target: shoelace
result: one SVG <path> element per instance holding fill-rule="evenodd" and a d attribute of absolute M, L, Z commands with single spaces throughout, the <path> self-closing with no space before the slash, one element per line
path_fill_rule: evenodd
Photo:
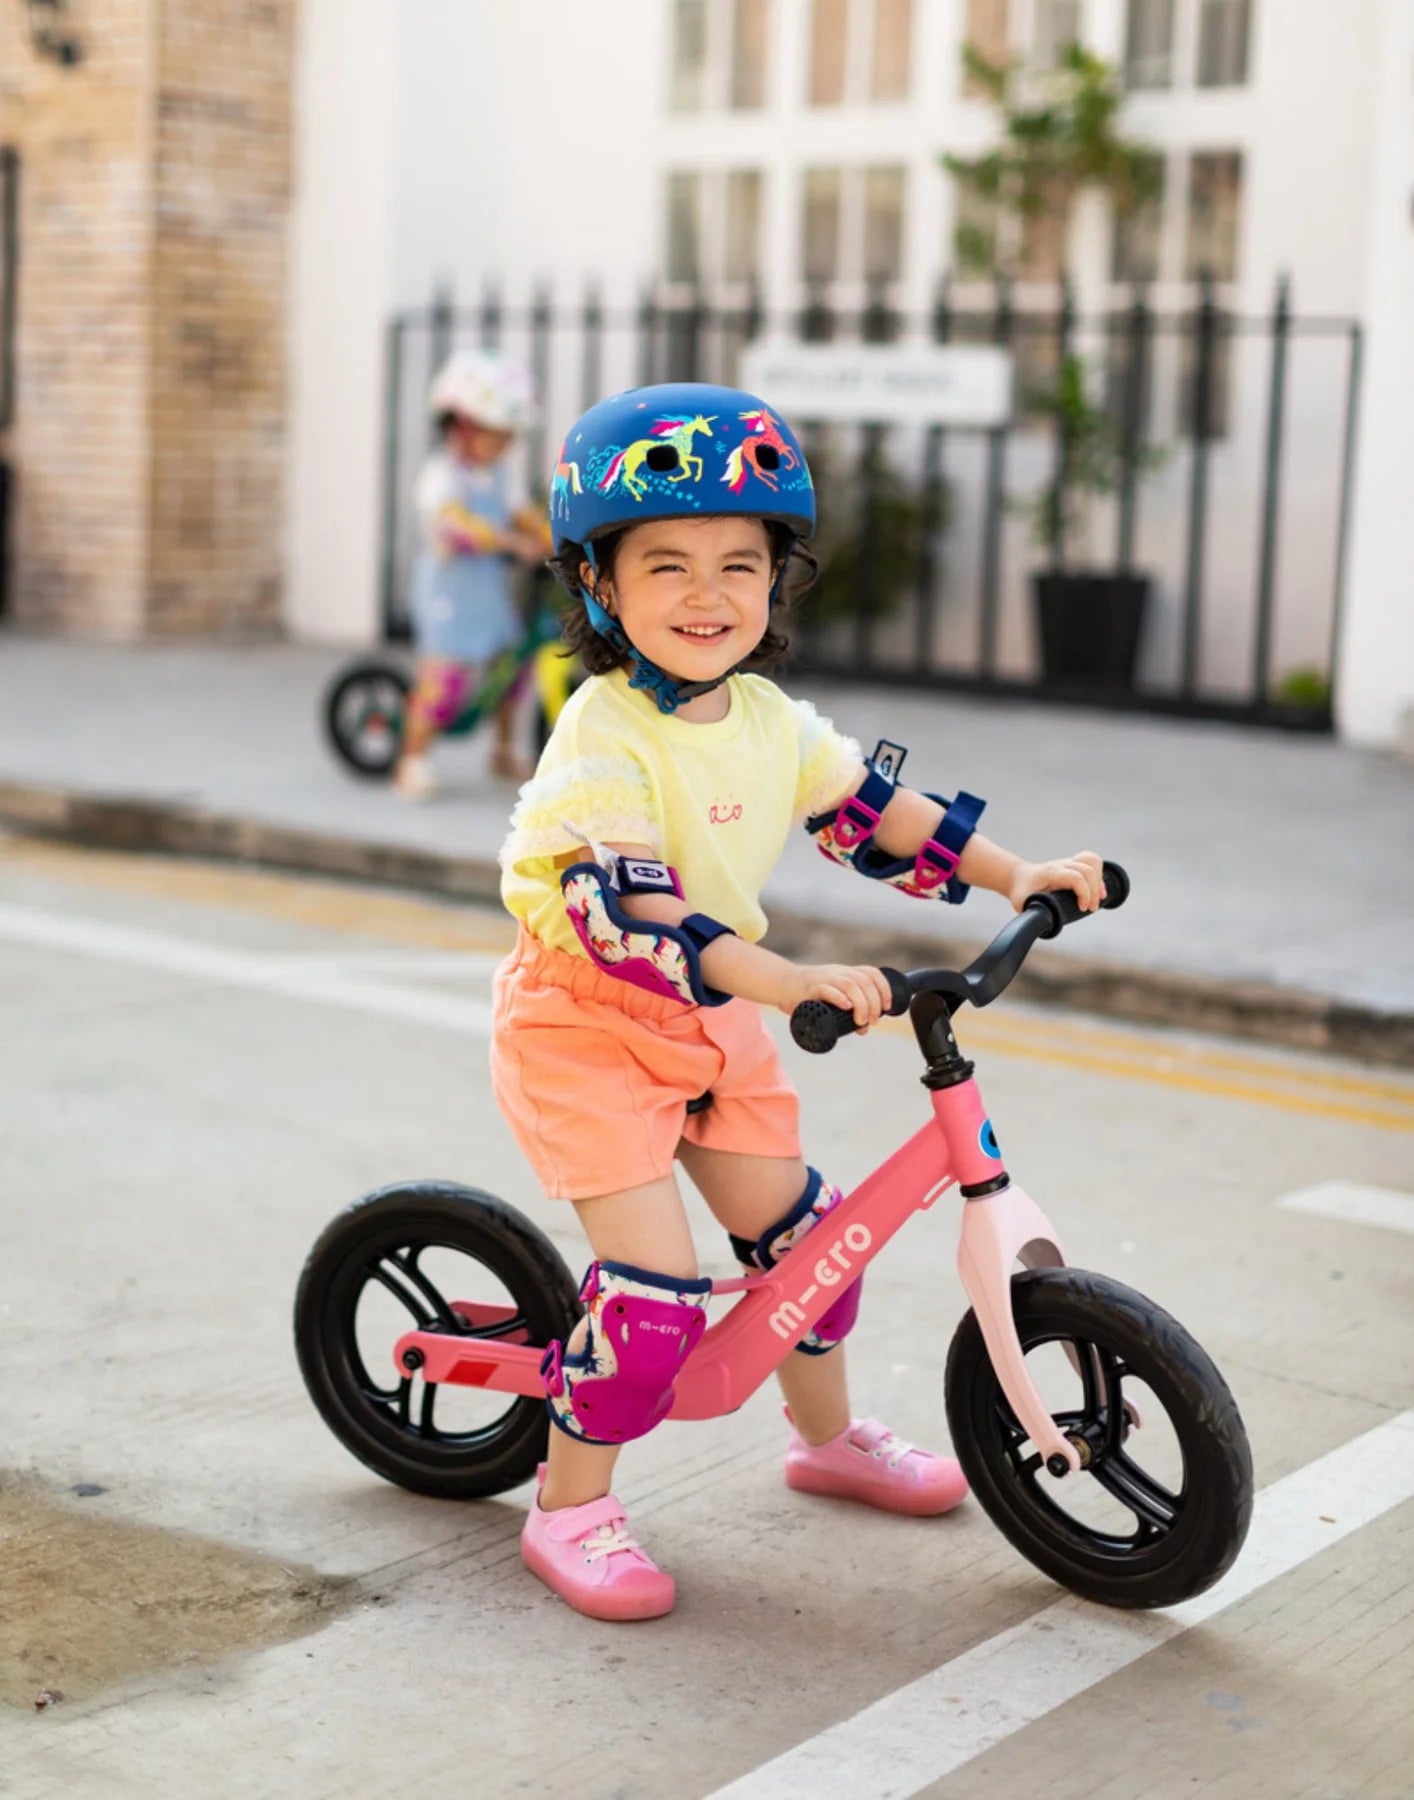
<path fill-rule="evenodd" d="M 886 1457 L 888 1469 L 895 1471 L 898 1469 L 905 1458 L 915 1450 L 915 1446 L 899 1438 L 891 1432 L 887 1432 L 870 1454 L 875 1458 Z"/>
<path fill-rule="evenodd" d="M 639 1547 L 621 1523 L 617 1525 L 604 1524 L 579 1544 L 585 1555 L 585 1563 L 591 1563 L 623 1550 L 637 1551 Z"/>

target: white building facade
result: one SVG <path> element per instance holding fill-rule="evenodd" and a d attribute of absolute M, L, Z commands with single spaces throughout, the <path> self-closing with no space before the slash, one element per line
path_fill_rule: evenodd
<path fill-rule="evenodd" d="M 964 80 L 960 46 L 968 40 L 1043 72 L 1073 38 L 1127 71 L 1123 130 L 1155 146 L 1163 197 L 1149 217 L 1121 233 L 1096 199 L 1080 204 L 1066 246 L 1042 227 L 1029 245 L 1017 306 L 1051 304 L 1063 263 L 1083 311 L 1113 303 L 1116 277 L 1142 279 L 1155 310 L 1192 308 L 1194 275 L 1207 270 L 1223 307 L 1254 318 L 1269 315 L 1279 275 L 1288 277 L 1295 316 L 1361 321 L 1367 350 L 1349 534 L 1337 710 L 1343 732 L 1362 741 L 1392 742 L 1414 700 L 1414 565 L 1398 526 L 1414 509 L 1413 459 L 1396 453 L 1414 391 L 1410 362 L 1414 0 L 1351 0 L 1337 15 L 1313 0 L 518 0 L 306 0 L 301 21 L 291 362 L 295 411 L 289 499 L 289 629 L 311 639 L 364 640 L 377 632 L 386 320 L 444 285 L 471 301 L 492 277 L 522 302 L 537 283 L 576 303 L 592 279 L 609 309 L 631 307 L 646 280 L 756 285 L 767 309 L 796 309 L 810 288 L 847 307 L 873 282 L 921 325 L 952 256 L 958 201 L 940 154 L 976 152 L 995 136 L 995 116 Z M 1337 560 L 1346 338 L 1293 340 L 1286 401 L 1277 572 L 1283 596 L 1274 669 L 1325 665 Z M 1268 356 L 1235 351 L 1222 373 L 1222 427 L 1211 447 L 1203 635 L 1208 676 L 1245 680 L 1264 468 Z M 1176 570 L 1184 524 L 1185 458 L 1176 453 L 1141 499 L 1140 550 Z M 1030 555 L 1023 535 L 1008 537 L 1002 664 L 1021 672 L 1031 651 L 1019 580 Z M 1183 375 L 1177 335 L 1154 367 L 1153 439 L 1177 440 Z M 975 491 L 958 472 L 949 552 L 965 564 L 975 552 Z M 1173 656 L 1178 607 L 1170 591 L 1147 652 L 1159 667 Z M 1043 477 L 1049 453 L 1041 436 L 1031 450 L 1018 440 L 1009 475 L 1020 484 Z M 609 360 L 606 388 L 635 377 Z"/>

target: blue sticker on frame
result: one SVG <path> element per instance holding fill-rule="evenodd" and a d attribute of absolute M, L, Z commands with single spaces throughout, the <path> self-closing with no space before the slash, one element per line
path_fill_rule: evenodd
<path fill-rule="evenodd" d="M 983 1124 L 979 1133 L 979 1145 L 985 1155 L 995 1160 L 1001 1160 L 1001 1153 L 991 1121 L 987 1119 Z"/>

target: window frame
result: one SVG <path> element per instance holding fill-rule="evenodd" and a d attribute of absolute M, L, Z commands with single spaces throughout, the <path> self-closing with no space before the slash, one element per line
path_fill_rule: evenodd
<path fill-rule="evenodd" d="M 876 94 L 876 56 L 879 9 L 884 0 L 811 0 L 806 12 L 806 50 L 801 101 L 807 112 L 816 113 L 853 108 L 874 108 L 907 105 L 914 99 L 915 60 L 912 53 L 918 41 L 920 11 L 924 0 L 903 0 L 908 8 L 907 28 L 909 53 L 905 60 L 906 78 L 902 93 L 881 97 Z M 821 4 L 837 5 L 843 13 L 840 98 L 836 99 L 815 99 L 816 31 Z"/>
<path fill-rule="evenodd" d="M 912 186 L 912 165 L 904 158 L 845 163 L 837 161 L 804 164 L 799 168 L 796 277 L 804 288 L 855 287 L 862 291 L 901 284 L 907 277 Z M 869 237 L 869 192 L 871 181 L 881 176 L 897 177 L 899 193 L 896 267 L 889 273 L 871 274 L 868 267 Z M 829 274 L 811 274 L 808 263 L 808 190 L 812 176 L 833 176 L 838 178 L 835 233 L 835 266 Z"/>
<path fill-rule="evenodd" d="M 675 119 L 693 119 L 715 114 L 758 114 L 771 107 L 776 66 L 774 38 L 777 7 L 784 0 L 744 0 L 748 4 L 760 8 L 765 16 L 764 65 L 760 80 L 760 99 L 747 102 L 738 99 L 737 24 L 743 0 L 673 0 L 669 19 L 666 88 L 666 112 Z M 694 106 L 678 105 L 676 87 L 680 48 L 679 23 L 683 7 L 696 4 L 700 9 L 703 22 L 703 53 L 701 62 L 700 99 Z"/>
<path fill-rule="evenodd" d="M 660 266 L 668 285 L 684 288 L 749 287 L 762 284 L 766 275 L 765 228 L 770 172 L 768 164 L 735 163 L 728 165 L 677 164 L 663 169 L 659 216 L 662 230 Z M 731 242 L 729 233 L 730 187 L 733 178 L 754 177 L 758 185 L 750 273 L 733 275 L 728 267 Z M 675 272 L 670 257 L 673 239 L 672 196 L 677 183 L 693 182 L 696 196 L 696 269 L 690 274 Z"/>

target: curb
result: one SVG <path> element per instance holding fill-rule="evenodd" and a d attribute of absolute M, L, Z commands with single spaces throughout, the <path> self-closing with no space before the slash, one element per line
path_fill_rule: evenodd
<path fill-rule="evenodd" d="M 0 781 L 0 826 L 98 848 L 225 860 L 373 883 L 484 903 L 499 903 L 500 869 L 494 860 L 442 855 L 354 838 L 331 836 L 139 797 L 109 796 Z M 1396 1013 L 1256 981 L 1242 982 L 1038 952 L 1031 957 L 1011 989 L 1020 999 L 1123 1019 L 1248 1039 L 1414 1068 L 1414 1014 Z M 976 953 L 975 941 L 897 932 L 773 908 L 768 945 L 785 956 L 908 967 L 967 962 Z"/>

